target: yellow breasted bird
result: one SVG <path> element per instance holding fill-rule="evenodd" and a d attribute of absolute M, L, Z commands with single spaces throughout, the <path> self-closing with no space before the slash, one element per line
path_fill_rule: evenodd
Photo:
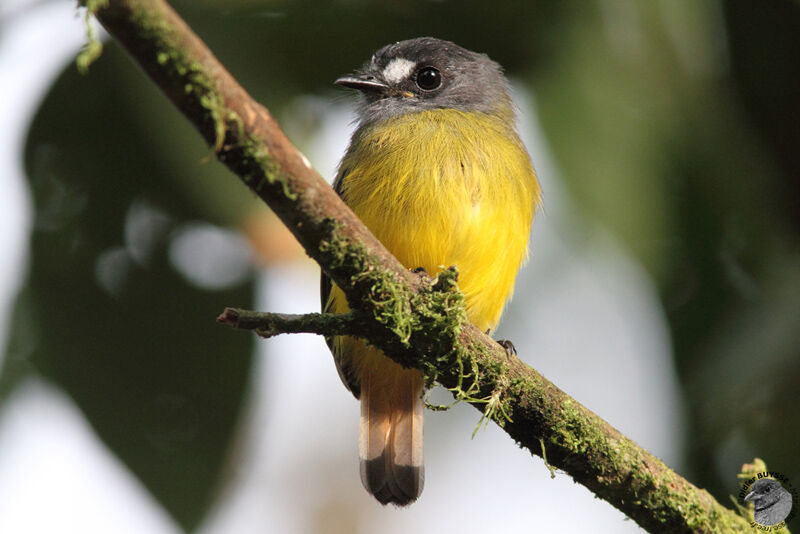
<path fill-rule="evenodd" d="M 512 292 L 517 272 L 526 256 L 532 218 L 540 199 L 540 191 L 529 156 L 516 131 L 514 109 L 501 67 L 484 54 L 473 53 L 451 42 L 425 37 L 391 44 L 377 51 L 358 73 L 336 79 L 336 84 L 360 91 L 357 128 L 341 164 L 333 187 L 388 250 L 409 269 L 422 267 L 432 276 L 446 266 L 456 265 L 459 270 L 459 287 L 464 294 L 468 317 L 480 330 L 489 331 L 495 327 Z M 361 479 L 365 489 L 383 504 L 408 505 L 419 497 L 423 487 L 423 377 L 417 369 L 405 369 L 359 339 L 344 336 L 328 339 L 341 379 L 361 402 L 359 449 Z M 343 292 L 322 275 L 322 306 L 328 312 L 343 313 L 349 309 Z"/>

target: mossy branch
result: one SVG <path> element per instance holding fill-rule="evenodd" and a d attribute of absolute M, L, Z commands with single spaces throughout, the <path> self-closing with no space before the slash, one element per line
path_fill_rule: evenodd
<path fill-rule="evenodd" d="M 690 533 L 750 532 L 746 521 L 714 500 L 706 491 L 698 489 L 518 359 L 507 356 L 505 350 L 467 321 L 462 296 L 457 287 L 455 270 L 442 272 L 435 280 L 409 272 L 380 244 L 308 163 L 307 159 L 290 143 L 268 111 L 250 97 L 178 15 L 163 0 L 112 0 L 90 2 L 90 10 L 193 124 L 226 165 L 281 218 L 310 255 L 344 292 L 356 317 L 334 319 L 323 314 L 309 318 L 270 316 L 269 332 L 289 328 L 342 333 L 358 325 L 358 334 L 404 366 L 421 369 L 429 380 L 439 382 L 502 426 L 511 438 L 539 457 L 546 451 L 548 464 L 564 471 L 650 532 Z M 225 318 L 243 324 L 251 319 L 239 312 L 238 319 Z"/>
<path fill-rule="evenodd" d="M 232 308 L 228 308 L 216 319 L 219 323 L 242 329 L 251 330 L 261 337 L 268 338 L 282 334 L 297 333 L 310 333 L 328 336 L 341 335 L 357 336 L 366 328 L 367 320 L 361 314 L 354 312 L 340 314 L 320 313 L 298 314 L 289 314 L 262 312 Z"/>

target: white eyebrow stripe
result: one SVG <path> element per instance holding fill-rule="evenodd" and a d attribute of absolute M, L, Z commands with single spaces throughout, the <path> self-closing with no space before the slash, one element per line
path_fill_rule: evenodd
<path fill-rule="evenodd" d="M 416 63 L 404 58 L 396 58 L 391 60 L 383 70 L 383 77 L 387 82 L 394 83 L 398 83 L 407 77 L 416 65 Z"/>

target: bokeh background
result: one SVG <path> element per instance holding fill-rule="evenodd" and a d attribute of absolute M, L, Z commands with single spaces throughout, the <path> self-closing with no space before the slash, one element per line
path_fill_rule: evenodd
<path fill-rule="evenodd" d="M 0 347 L 0 532 L 132 532 L 167 533 L 551 531 L 639 532 L 638 526 L 559 472 L 552 481 L 541 460 L 521 451 L 499 430 L 491 426 L 469 439 L 480 414 L 465 406 L 426 415 L 427 486 L 420 501 L 405 511 L 380 507 L 362 491 L 356 469 L 358 405 L 340 384 L 324 343 L 310 335 L 264 341 L 214 324 L 225 305 L 294 312 L 317 310 L 317 270 L 273 217 L 220 165 L 201 139 L 112 41 L 86 76 L 78 73 L 73 59 L 85 40 L 85 27 L 72 1 L 3 0 L 0 11 Z M 789 0 L 395 1 L 175 0 L 173 4 L 247 90 L 276 114 L 290 137 L 329 180 L 352 132 L 352 100 L 330 82 L 365 61 L 374 49 L 395 40 L 431 34 L 486 53 L 506 67 L 520 112 L 520 127 L 544 188 L 544 206 L 534 225 L 531 262 L 522 270 L 498 335 L 513 339 L 523 359 L 729 507 L 740 465 L 758 456 L 800 486 L 800 3 Z M 447 400 L 446 392 L 433 391 L 433 401 Z"/>

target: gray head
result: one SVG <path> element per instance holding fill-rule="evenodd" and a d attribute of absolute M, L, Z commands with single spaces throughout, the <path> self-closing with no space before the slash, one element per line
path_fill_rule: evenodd
<path fill-rule="evenodd" d="M 754 503 L 754 520 L 761 525 L 774 525 L 779 523 L 789 515 L 792 507 L 792 494 L 781 486 L 778 481 L 771 479 L 760 479 L 754 483 L 750 491 L 743 500 Z"/>
<path fill-rule="evenodd" d="M 498 63 L 491 60 L 488 56 L 469 51 L 451 42 L 429 37 L 421 37 L 388 45 L 375 52 L 369 62 L 358 72 L 336 79 L 336 84 L 358 90 L 362 94 L 359 118 L 361 126 L 401 114 L 434 109 L 452 109 L 498 114 L 510 120 L 513 116 L 507 82 Z"/>

